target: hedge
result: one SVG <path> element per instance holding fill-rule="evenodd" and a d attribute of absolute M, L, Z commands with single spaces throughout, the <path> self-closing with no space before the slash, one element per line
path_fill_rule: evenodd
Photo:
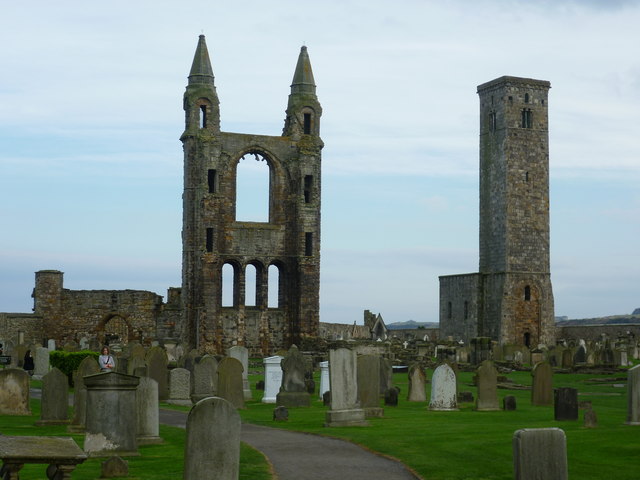
<path fill-rule="evenodd" d="M 70 352 L 57 350 L 55 351 L 51 351 L 49 357 L 50 365 L 57 368 L 67 375 L 69 381 L 69 385 L 73 386 L 73 372 L 78 369 L 80 364 L 85 357 L 93 357 L 97 361 L 99 356 L 98 352 L 88 350 L 84 350 L 75 352 Z"/>

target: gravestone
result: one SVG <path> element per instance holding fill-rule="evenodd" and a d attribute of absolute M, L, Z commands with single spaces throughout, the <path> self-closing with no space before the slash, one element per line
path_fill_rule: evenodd
<path fill-rule="evenodd" d="M 141 371 L 142 368 L 146 372 L 146 362 L 144 357 L 136 356 L 131 356 L 127 363 L 127 374 L 131 375 L 135 375 L 136 373 Z"/>
<path fill-rule="evenodd" d="M 60 425 L 69 423 L 69 417 L 68 413 L 69 405 L 69 389 L 67 376 L 58 369 L 54 367 L 48 373 L 43 376 L 42 382 L 41 405 L 41 415 L 40 420 L 35 423 L 39 426 L 50 425 Z"/>
<path fill-rule="evenodd" d="M 288 421 L 289 413 L 287 408 L 283 406 L 279 406 L 274 409 L 273 414 L 273 421 Z"/>
<path fill-rule="evenodd" d="M 56 343 L 55 339 L 48 339 L 47 342 L 47 347 L 49 351 L 53 351 L 56 350 Z"/>
<path fill-rule="evenodd" d="M 426 402 L 426 376 L 421 364 L 414 364 L 409 369 L 408 375 L 409 383 L 407 401 L 412 402 Z"/>
<path fill-rule="evenodd" d="M 188 370 L 181 368 L 176 368 L 169 371 L 169 398 L 165 401 L 170 404 L 188 406 L 192 406 L 191 395 L 191 374 Z"/>
<path fill-rule="evenodd" d="M 503 409 L 506 411 L 515 411 L 517 406 L 516 397 L 512 395 L 508 395 L 503 398 Z"/>
<path fill-rule="evenodd" d="M 101 463 L 101 478 L 109 478 L 126 477 L 129 475 L 128 462 L 118 456 L 113 456 L 106 460 Z"/>
<path fill-rule="evenodd" d="M 284 357 L 278 356 L 263 358 L 263 362 L 265 370 L 264 393 L 261 402 L 264 403 L 276 403 L 276 398 L 282 384 L 282 375 L 281 362 Z"/>
<path fill-rule="evenodd" d="M 281 363 L 282 372 L 282 383 L 279 392 L 276 397 L 276 404 L 288 407 L 297 407 L 310 406 L 310 394 L 307 392 L 305 382 L 305 372 L 306 368 L 304 358 L 298 349 L 296 345 L 292 345 L 287 354 Z"/>
<path fill-rule="evenodd" d="M 49 370 L 49 350 L 44 347 L 38 347 L 35 349 L 34 360 L 34 378 L 41 379 Z"/>
<path fill-rule="evenodd" d="M 493 364 L 493 362 L 485 359 L 477 370 L 477 391 L 476 410 L 481 411 L 494 411 L 499 410 L 499 405 L 497 393 L 497 371 Z"/>
<path fill-rule="evenodd" d="M 342 348 L 329 350 L 330 387 L 331 397 L 331 404 L 330 409 L 326 414 L 326 419 L 325 426 L 331 427 L 336 426 L 369 425 L 365 418 L 365 413 L 358 403 L 357 382 L 357 366 L 356 353 L 350 349 Z"/>
<path fill-rule="evenodd" d="M 393 387 L 389 389 L 388 389 L 384 396 L 384 402 L 385 406 L 391 406 L 396 407 L 398 406 L 399 388 L 397 387 Z"/>
<path fill-rule="evenodd" d="M 157 391 L 158 386 L 156 381 L 147 377 L 140 377 L 138 386 L 136 390 L 137 426 L 137 439 L 138 445 L 142 445 L 162 443 L 162 439 L 159 435 L 159 404 Z"/>
<path fill-rule="evenodd" d="M 435 369 L 432 379 L 431 395 L 429 409 L 436 411 L 451 411 L 458 410 L 457 405 L 457 393 L 456 376 L 453 370 L 446 362 Z"/>
<path fill-rule="evenodd" d="M 393 367 L 391 361 L 388 359 L 383 357 L 379 357 L 380 373 L 380 395 L 384 395 L 387 390 L 393 387 Z"/>
<path fill-rule="evenodd" d="M 554 419 L 557 421 L 561 421 L 578 420 L 578 393 L 576 388 L 562 387 L 554 390 Z"/>
<path fill-rule="evenodd" d="M 563 430 L 556 428 L 543 428 L 539 429 L 524 429 L 516 431 L 513 438 L 513 456 L 515 480 L 568 480 L 568 473 L 566 447 L 566 437 Z"/>
<path fill-rule="evenodd" d="M 587 409 L 584 413 L 584 427 L 587 428 L 597 428 L 598 424 L 597 417 L 596 413 L 591 409 Z"/>
<path fill-rule="evenodd" d="M 199 362 L 193 364 L 193 377 L 191 398 L 194 404 L 205 398 L 217 395 L 218 375 L 218 361 L 214 356 L 206 355 L 201 358 Z M 189 363 L 185 361 L 185 369 Z"/>
<path fill-rule="evenodd" d="M 585 364 L 587 361 L 587 356 L 586 349 L 585 345 L 579 345 L 574 355 L 573 359 L 573 363 L 577 365 Z"/>
<path fill-rule="evenodd" d="M 365 410 L 365 418 L 384 417 L 384 410 L 380 406 L 380 393 L 379 393 L 381 365 L 380 358 L 376 355 L 361 355 L 357 357 L 357 380 L 358 396 L 361 408 Z"/>
<path fill-rule="evenodd" d="M 86 427 L 85 431 L 84 450 L 89 456 L 104 456 L 116 454 L 122 456 L 138 455 L 137 446 L 137 416 L 136 391 L 140 378 L 116 372 L 107 372 L 88 376 L 83 379 L 87 390 Z"/>
<path fill-rule="evenodd" d="M 635 367 L 631 368 L 627 371 L 627 390 L 628 404 L 627 419 L 626 423 L 629 425 L 640 425 L 640 365 L 636 365 Z"/>
<path fill-rule="evenodd" d="M 562 351 L 561 364 L 563 369 L 569 369 L 573 367 L 573 353 L 571 349 L 567 348 Z"/>
<path fill-rule="evenodd" d="M 245 408 L 242 377 L 242 372 L 243 368 L 241 362 L 234 358 L 226 357 L 219 362 L 217 373 L 218 373 L 218 396 L 228 401 L 236 408 Z"/>
<path fill-rule="evenodd" d="M 322 400 L 324 393 L 330 390 L 329 371 L 329 361 L 324 361 L 318 363 L 320 370 L 320 379 L 319 396 Z"/>
<path fill-rule="evenodd" d="M 30 399 L 30 376 L 25 370 L 17 368 L 0 369 L 0 415 L 20 416 L 21 415 L 31 415 L 30 407 L 29 403 Z"/>
<path fill-rule="evenodd" d="M 552 373 L 551 365 L 548 362 L 544 361 L 536 364 L 532 370 L 532 385 L 531 404 L 537 406 L 551 406 L 553 402 Z"/>
<path fill-rule="evenodd" d="M 157 346 L 149 349 L 146 355 L 147 375 L 158 382 L 158 390 L 159 400 L 165 400 L 169 398 L 168 379 L 168 372 L 167 368 L 168 364 L 168 358 L 166 353 L 162 347 Z"/>
<path fill-rule="evenodd" d="M 328 391 L 324 392 L 322 400 L 323 400 L 323 405 L 326 406 L 330 406 L 331 404 L 331 394 L 330 390 L 326 390 Z"/>
<path fill-rule="evenodd" d="M 252 394 L 249 383 L 248 377 L 249 357 L 249 353 L 247 348 L 243 346 L 234 346 L 229 349 L 228 353 L 228 357 L 235 358 L 240 361 L 243 367 L 243 388 L 244 396 L 245 400 L 252 400 Z"/>
<path fill-rule="evenodd" d="M 74 416 L 71 425 L 67 428 L 73 432 L 80 432 L 84 431 L 86 420 L 86 408 L 87 394 L 86 387 L 84 383 L 84 377 L 101 372 L 98 363 L 93 357 L 85 357 L 80 363 L 77 370 L 73 373 L 74 391 Z"/>
<path fill-rule="evenodd" d="M 236 410 L 230 402 L 218 397 L 210 397 L 200 401 L 192 407 L 187 419 L 185 448 L 184 453 L 184 480 L 237 480 L 239 476 L 240 440 L 241 420 Z M 230 359 L 238 363 L 241 369 L 242 364 L 235 359 Z M 220 365 L 223 370 L 224 358 Z"/>

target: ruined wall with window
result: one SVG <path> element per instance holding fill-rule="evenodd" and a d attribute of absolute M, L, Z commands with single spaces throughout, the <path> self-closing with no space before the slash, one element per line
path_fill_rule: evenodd
<path fill-rule="evenodd" d="M 220 113 L 213 72 L 205 39 L 200 35 L 184 98 L 185 130 L 181 138 L 184 150 L 183 228 L 182 322 L 183 341 L 199 351 L 223 354 L 233 345 L 245 345 L 253 355 L 267 355 L 300 341 L 303 336 L 318 336 L 319 319 L 320 205 L 320 154 L 323 144 L 319 136 L 319 124 L 322 111 L 315 93 L 315 85 L 306 47 L 301 48 L 291 88 L 283 133 L 281 137 L 225 132 L 220 130 Z M 246 164 L 262 168 L 267 184 L 266 195 L 253 201 L 265 203 L 262 216 L 245 215 L 241 178 Z"/>

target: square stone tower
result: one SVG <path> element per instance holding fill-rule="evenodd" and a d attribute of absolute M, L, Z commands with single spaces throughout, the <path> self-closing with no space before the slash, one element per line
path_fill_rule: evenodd
<path fill-rule="evenodd" d="M 480 206 L 479 273 L 440 277 L 440 322 L 442 333 L 467 340 L 474 336 L 486 336 L 505 344 L 521 344 L 529 346 L 554 342 L 554 316 L 553 297 L 550 276 L 548 93 L 551 84 L 546 81 L 504 76 L 479 86 L 480 108 Z"/>
<path fill-rule="evenodd" d="M 221 132 L 220 113 L 213 72 L 204 36 L 200 35 L 184 98 L 185 130 L 181 137 L 184 149 L 183 248 L 182 296 L 183 304 L 183 340 L 200 351 L 223 354 L 234 345 L 246 346 L 253 355 L 267 355 L 296 343 L 304 336 L 317 336 L 319 324 L 320 212 L 320 173 L 322 141 L 319 135 L 322 110 L 316 95 L 316 88 L 306 47 L 301 48 L 291 87 L 283 134 L 274 136 Z M 266 222 L 246 222 L 236 218 L 237 172 L 238 164 L 245 155 L 266 163 L 269 173 L 269 214 Z M 248 275 L 255 275 L 255 298 L 249 298 L 246 287 Z M 223 305 L 223 287 L 232 290 L 232 304 Z M 277 291 L 278 305 L 268 305 L 269 291 Z M 232 279 L 223 277 L 223 268 L 231 273 Z"/>

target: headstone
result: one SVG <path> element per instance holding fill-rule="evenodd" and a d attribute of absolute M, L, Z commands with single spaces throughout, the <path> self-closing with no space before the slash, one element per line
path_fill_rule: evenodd
<path fill-rule="evenodd" d="M 457 402 L 460 403 L 474 403 L 475 399 L 472 391 L 462 391 L 457 393 Z"/>
<path fill-rule="evenodd" d="M 137 426 L 137 439 L 138 445 L 156 444 L 162 442 L 162 438 L 159 435 L 159 404 L 157 391 L 158 387 L 156 380 L 146 377 L 140 377 L 138 386 L 136 390 Z"/>
<path fill-rule="evenodd" d="M 243 367 L 243 388 L 244 396 L 245 400 L 252 400 L 252 393 L 250 387 L 248 378 L 249 356 L 249 352 L 247 348 L 243 346 L 234 346 L 229 349 L 228 354 L 229 357 L 235 358 L 240 361 Z"/>
<path fill-rule="evenodd" d="M 453 370 L 446 362 L 435 369 L 432 379 L 431 395 L 429 409 L 437 411 L 449 411 L 458 410 L 457 405 L 457 393 L 456 376 Z"/>
<path fill-rule="evenodd" d="M 329 361 L 324 361 L 318 363 L 320 370 L 320 379 L 319 396 L 322 400 L 324 393 L 330 390 L 329 371 Z"/>
<path fill-rule="evenodd" d="M 169 397 L 166 402 L 170 404 L 188 406 L 192 405 L 191 396 L 191 374 L 188 370 L 181 368 L 176 368 L 169 371 Z"/>
<path fill-rule="evenodd" d="M 386 391 L 384 397 L 384 402 L 385 406 L 391 406 L 396 407 L 398 406 L 399 388 L 397 387 L 392 387 Z"/>
<path fill-rule="evenodd" d="M 567 369 L 569 369 L 573 367 L 573 354 L 571 349 L 567 348 L 562 351 L 562 368 Z"/>
<path fill-rule="evenodd" d="M 493 364 L 493 362 L 485 359 L 477 370 L 477 393 L 476 410 L 481 411 L 492 411 L 499 410 L 499 405 L 497 393 L 497 371 Z"/>
<path fill-rule="evenodd" d="M 241 420 L 236 410 L 230 402 L 218 397 L 211 397 L 201 400 L 192 407 L 187 419 L 184 461 L 184 480 L 237 480 L 239 476 L 240 441 Z M 225 369 L 224 360 L 220 362 L 221 369 Z M 238 363 L 241 369 L 242 364 L 235 359 L 228 359 Z"/>
<path fill-rule="evenodd" d="M 87 393 L 84 381 L 84 377 L 101 372 L 99 366 L 95 358 L 91 357 L 85 357 L 80 363 L 77 370 L 73 373 L 74 391 L 73 399 L 74 403 L 74 416 L 71 424 L 68 429 L 73 432 L 79 432 L 84 431 L 86 420 L 86 405 Z"/>
<path fill-rule="evenodd" d="M 383 357 L 379 357 L 380 373 L 380 395 L 384 395 L 387 390 L 393 387 L 393 367 L 391 361 L 388 359 Z"/>
<path fill-rule="evenodd" d="M 587 428 L 597 428 L 598 424 L 596 412 L 591 409 L 587 409 L 584 413 L 584 427 Z"/>
<path fill-rule="evenodd" d="M 531 404 L 537 406 L 551 406 L 553 402 L 552 373 L 551 365 L 548 362 L 544 361 L 536 364 L 532 370 L 531 374 L 533 378 L 532 381 L 532 389 Z"/>
<path fill-rule="evenodd" d="M 107 372 L 88 376 L 83 379 L 87 392 L 86 428 L 85 432 L 84 451 L 90 456 L 105 456 L 115 454 L 122 456 L 138 455 L 137 446 L 137 416 L 136 391 L 140 378 L 116 372 Z"/>
<path fill-rule="evenodd" d="M 384 417 L 384 410 L 380 406 L 380 392 L 379 394 L 381 364 L 379 356 L 373 355 L 361 355 L 357 357 L 357 380 L 358 396 L 361 408 L 365 410 L 365 418 L 380 417 Z"/>
<path fill-rule="evenodd" d="M 101 463 L 101 478 L 109 478 L 126 477 L 129 475 L 128 462 L 118 456 L 113 456 L 106 460 Z"/>
<path fill-rule="evenodd" d="M 627 419 L 626 423 L 630 425 L 640 425 L 640 365 L 636 365 L 635 367 L 631 368 L 627 371 L 627 390 L 628 404 Z"/>
<path fill-rule="evenodd" d="M 279 406 L 274 409 L 273 414 L 273 421 L 288 421 L 289 413 L 287 408 L 283 406 Z"/>
<path fill-rule="evenodd" d="M 409 382 L 407 401 L 412 402 L 426 402 L 426 376 L 421 364 L 415 364 L 410 367 L 408 372 Z"/>
<path fill-rule="evenodd" d="M 556 428 L 543 428 L 539 429 L 524 429 L 515 431 L 513 439 L 514 480 L 568 480 L 568 473 L 566 447 L 566 437 L 563 430 Z"/>
<path fill-rule="evenodd" d="M 282 384 L 282 375 L 281 362 L 284 357 L 278 356 L 263 358 L 263 362 L 265 370 L 264 393 L 262 400 L 262 403 L 276 403 L 276 398 Z"/>
<path fill-rule="evenodd" d="M 578 393 L 576 388 L 562 387 L 554 390 L 554 419 L 557 421 L 561 421 L 578 420 Z"/>
<path fill-rule="evenodd" d="M 281 363 L 283 375 L 280 390 L 276 397 L 276 404 L 288 407 L 297 407 L 310 406 L 310 394 L 306 391 L 305 378 L 305 363 L 304 358 L 298 349 L 296 345 L 292 345 L 287 354 Z"/>
<path fill-rule="evenodd" d="M 167 368 L 168 364 L 168 358 L 166 353 L 162 347 L 157 346 L 149 349 L 146 355 L 147 375 L 158 382 L 158 390 L 159 400 L 165 400 L 169 398 L 168 381 L 168 372 Z"/>
<path fill-rule="evenodd" d="M 508 395 L 503 398 L 503 409 L 506 411 L 515 411 L 517 406 L 516 397 L 512 395 Z"/>
<path fill-rule="evenodd" d="M 193 374 L 192 391 L 191 400 L 195 403 L 205 398 L 217 395 L 218 375 L 218 361 L 214 356 L 208 355 L 204 355 L 198 363 L 193 364 Z M 189 363 L 185 362 L 185 370 Z"/>
<path fill-rule="evenodd" d="M 41 405 L 41 415 L 40 420 L 36 422 L 36 425 L 60 425 L 69 423 L 69 417 L 68 413 L 69 405 L 69 388 L 67 376 L 58 369 L 54 367 L 48 373 L 43 376 L 42 382 Z"/>
<path fill-rule="evenodd" d="M 357 382 L 357 366 L 356 353 L 350 349 L 342 348 L 329 350 L 330 387 L 331 397 L 331 405 L 330 409 L 326 414 L 326 421 L 325 426 L 337 426 L 368 425 L 365 419 L 365 413 L 358 403 Z"/>
<path fill-rule="evenodd" d="M 25 370 L 17 368 L 0 369 L 0 415 L 9 415 L 13 416 L 26 415 L 31 415 L 30 407 L 29 403 L 30 399 L 30 376 Z"/>
<path fill-rule="evenodd" d="M 218 396 L 228 401 L 236 408 L 245 408 L 242 377 L 242 372 L 243 368 L 241 362 L 234 358 L 226 357 L 220 361 L 217 372 L 218 374 Z"/>
<path fill-rule="evenodd" d="M 128 359 L 127 366 L 127 373 L 130 375 L 136 375 L 136 371 L 137 372 L 141 371 L 139 369 L 143 368 L 146 373 L 146 363 L 144 357 L 136 356 L 132 356 Z"/>
<path fill-rule="evenodd" d="M 577 348 L 573 358 L 573 363 L 576 364 L 585 364 L 587 361 L 586 346 L 581 344 Z"/>
<path fill-rule="evenodd" d="M 331 393 L 329 389 L 328 391 L 324 392 L 322 400 L 323 400 L 323 405 L 326 406 L 330 406 L 331 404 Z"/>
<path fill-rule="evenodd" d="M 34 366 L 34 378 L 41 379 L 49 370 L 49 350 L 44 347 L 38 347 L 35 349 Z"/>
<path fill-rule="evenodd" d="M 56 341 L 53 339 L 48 339 L 47 343 L 47 347 L 49 351 L 54 351 L 56 348 Z"/>

